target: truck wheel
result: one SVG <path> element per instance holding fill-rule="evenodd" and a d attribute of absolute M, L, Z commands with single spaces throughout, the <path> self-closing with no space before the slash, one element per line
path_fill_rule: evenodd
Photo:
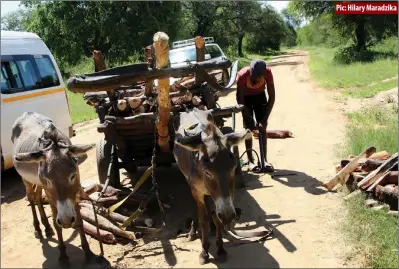
<path fill-rule="evenodd" d="M 233 153 L 235 156 L 237 160 L 237 166 L 235 171 L 236 179 L 236 189 L 244 188 L 245 187 L 244 180 L 242 173 L 242 171 L 239 158 L 240 156 L 238 146 L 233 146 Z M 227 127 L 222 127 L 221 132 L 224 134 L 232 133 L 233 131 L 234 130 L 230 127 L 225 126 Z"/>
<path fill-rule="evenodd" d="M 104 139 L 103 137 L 97 144 L 96 151 L 97 166 L 98 172 L 99 181 L 102 185 L 103 184 L 105 183 L 107 179 L 108 169 L 111 162 L 111 154 L 112 144 Z M 117 165 L 113 165 L 111 173 L 111 176 L 109 184 L 110 185 L 114 187 L 117 187 L 119 182 L 119 169 Z"/>

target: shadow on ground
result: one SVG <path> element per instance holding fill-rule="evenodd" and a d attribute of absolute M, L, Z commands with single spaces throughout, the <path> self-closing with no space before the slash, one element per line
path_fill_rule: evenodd
<path fill-rule="evenodd" d="M 132 253 L 127 252 L 117 260 L 120 262 L 127 258 L 145 259 L 146 257 L 163 255 L 166 261 L 169 266 L 174 266 L 178 263 L 176 252 L 193 252 L 194 250 L 173 244 L 173 240 L 177 238 L 186 237 L 182 234 L 188 232 L 187 220 L 192 219 L 196 214 L 196 208 L 188 185 L 183 176 L 175 165 L 170 168 L 157 168 L 156 173 L 158 180 L 161 200 L 169 206 L 165 210 L 165 217 L 166 227 L 162 232 L 155 234 L 148 233 L 143 236 L 143 240 L 145 245 L 138 248 L 132 248 Z M 254 222 L 257 224 L 248 228 L 252 229 L 262 227 L 268 228 L 273 227 L 275 235 L 271 240 L 278 239 L 288 252 L 292 252 L 296 251 L 295 245 L 278 230 L 278 226 L 288 223 L 296 222 L 294 220 L 284 220 L 278 215 L 271 212 L 267 214 L 254 198 L 249 194 L 248 190 L 267 188 L 271 188 L 272 186 L 265 186 L 259 180 L 258 175 L 244 173 L 245 188 L 236 190 L 235 201 L 235 206 L 242 209 L 242 216 L 237 226 L 241 226 L 240 223 Z M 270 267 L 275 268 L 279 267 L 278 262 L 270 255 L 269 251 L 263 243 L 238 244 L 230 241 L 226 243 L 226 249 L 229 254 L 227 263 L 218 263 L 213 259 L 210 260 L 220 268 L 235 267 Z M 160 226 L 161 220 L 157 204 L 153 201 L 147 210 L 147 214 L 155 220 L 156 226 Z M 216 248 L 213 235 L 210 240 L 211 244 L 210 251 L 211 256 L 215 256 Z M 143 173 L 145 169 L 140 168 L 136 175 L 133 175 L 132 182 L 135 182 Z M 147 189 L 151 186 L 151 179 L 143 187 Z M 156 247 L 149 243 L 157 241 L 161 244 Z M 195 241 L 200 246 L 200 238 Z"/>
<path fill-rule="evenodd" d="M 71 241 L 72 241 L 74 236 L 76 236 L 74 232 L 71 237 L 65 242 L 67 254 L 69 258 L 70 268 L 87 268 L 94 269 L 113 268 L 108 261 L 104 258 L 97 257 L 95 260 L 88 263 L 85 262 L 85 256 L 83 250 L 69 243 Z M 42 268 L 57 268 L 63 269 L 69 267 L 63 267 L 59 262 L 59 252 L 57 240 L 53 238 L 46 238 L 41 240 L 40 240 L 42 248 L 43 254 L 46 260 L 43 263 Z M 49 245 L 50 241 L 54 246 Z"/>

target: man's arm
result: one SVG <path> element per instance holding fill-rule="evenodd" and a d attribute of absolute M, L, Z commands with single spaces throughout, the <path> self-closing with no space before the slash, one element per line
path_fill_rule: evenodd
<path fill-rule="evenodd" d="M 274 106 L 275 100 L 275 89 L 273 81 L 272 83 L 267 84 L 268 100 L 268 102 L 266 107 L 265 120 L 267 121 L 269 117 Z"/>

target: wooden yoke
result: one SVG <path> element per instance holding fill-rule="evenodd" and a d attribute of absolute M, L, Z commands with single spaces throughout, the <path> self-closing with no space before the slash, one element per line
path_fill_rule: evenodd
<path fill-rule="evenodd" d="M 195 41 L 196 53 L 196 61 L 197 63 L 202 62 L 205 60 L 205 42 L 202 36 L 198 36 L 193 40 Z M 202 83 L 203 82 L 196 74 L 195 76 L 195 84 L 197 85 Z"/>
<path fill-rule="evenodd" d="M 158 144 L 160 148 L 161 152 L 165 153 L 170 152 L 169 139 L 170 141 L 168 125 L 169 124 L 171 105 L 169 93 L 170 90 L 169 77 L 166 78 L 158 79 L 158 97 L 159 121 L 157 122 L 158 140 Z M 169 59 L 169 46 L 168 44 L 169 38 L 167 34 L 162 32 L 157 32 L 153 37 L 155 53 L 156 63 L 156 69 L 163 69 L 168 67 Z"/>

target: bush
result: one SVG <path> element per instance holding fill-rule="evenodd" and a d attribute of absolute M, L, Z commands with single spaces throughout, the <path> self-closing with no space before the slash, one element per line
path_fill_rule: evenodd
<path fill-rule="evenodd" d="M 338 64 L 350 64 L 356 62 L 369 62 L 373 61 L 373 54 L 372 52 L 365 49 L 363 49 L 359 51 L 354 47 L 350 46 L 352 47 L 345 47 L 338 50 L 337 52 L 334 56 L 333 61 L 334 62 Z"/>

